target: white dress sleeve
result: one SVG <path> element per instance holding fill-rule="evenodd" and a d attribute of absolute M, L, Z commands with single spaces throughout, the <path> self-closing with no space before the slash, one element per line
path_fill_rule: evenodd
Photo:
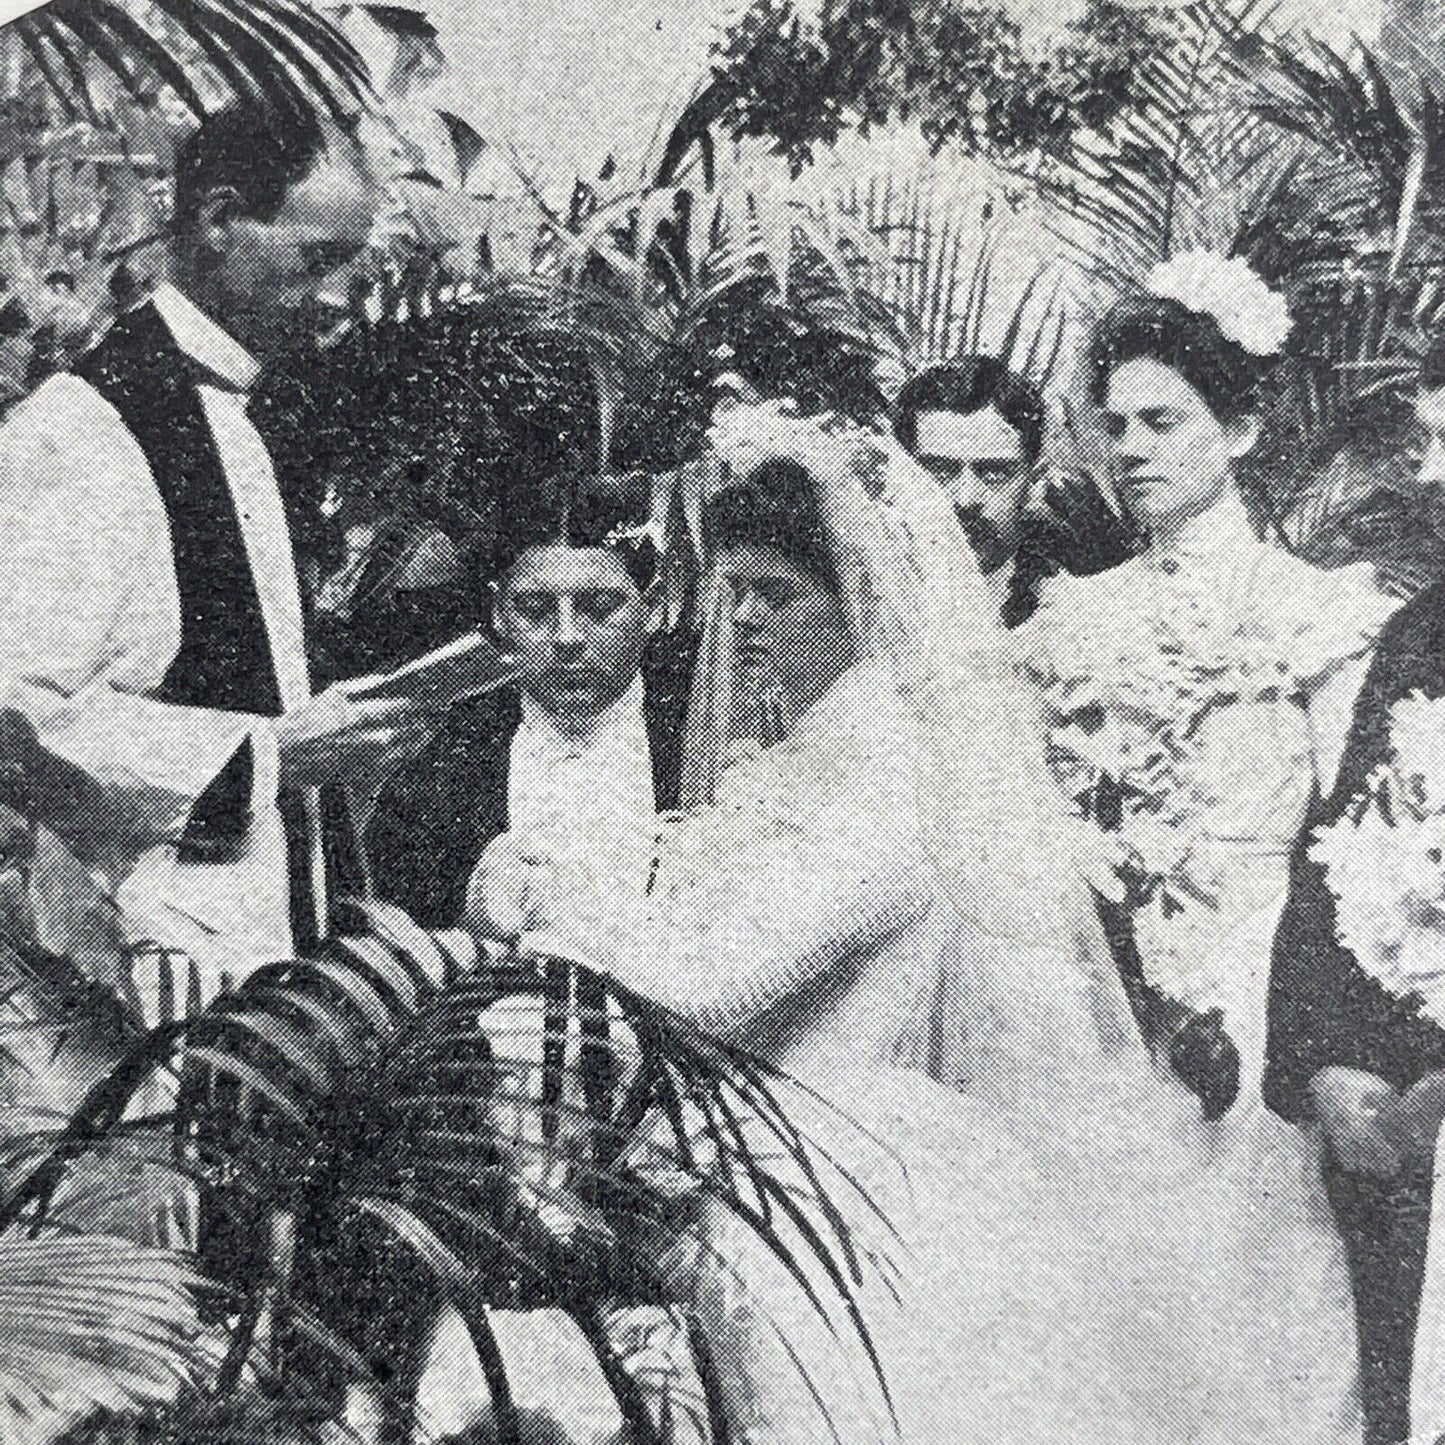
<path fill-rule="evenodd" d="M 168 523 L 144 454 L 112 408 L 89 385 L 70 375 L 48 380 L 0 425 L 0 507 L 5 518 L 6 545 L 0 549 L 0 703 L 20 708 L 34 722 L 46 747 L 127 796 L 157 829 L 174 827 L 247 736 L 266 730 L 262 718 L 159 703 L 143 695 L 160 684 L 181 640 L 179 606 Z"/>
<path fill-rule="evenodd" d="M 1327 571 L 1290 558 L 1287 575 L 1270 588 L 1270 600 L 1294 677 L 1307 712 L 1317 783 L 1324 794 L 1332 789 L 1352 720 L 1354 707 L 1381 629 L 1400 603 L 1377 590 L 1368 563 Z"/>
<path fill-rule="evenodd" d="M 907 748 L 844 759 L 846 739 L 828 756 L 825 742 L 785 761 L 763 758 L 754 773 L 764 781 L 750 799 L 681 819 L 665 838 L 655 887 L 640 922 L 619 932 L 609 951 L 608 969 L 622 982 L 691 1018 L 714 1033 L 736 1036 L 764 1014 L 821 991 L 930 908 L 935 889 L 920 854 Z"/>

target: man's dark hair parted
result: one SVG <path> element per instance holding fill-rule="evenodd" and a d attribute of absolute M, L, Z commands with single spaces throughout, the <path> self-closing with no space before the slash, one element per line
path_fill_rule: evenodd
<path fill-rule="evenodd" d="M 242 214 L 263 221 L 273 221 L 285 202 L 288 191 L 311 175 L 328 149 L 327 133 L 317 115 L 300 106 L 279 106 L 250 101 L 233 103 L 209 115 L 178 150 L 175 169 L 175 223 L 182 234 L 195 225 L 204 196 L 220 185 L 235 190 Z"/>
<path fill-rule="evenodd" d="M 1041 392 L 1031 381 L 1011 371 L 998 357 L 968 354 L 943 365 L 927 368 L 908 381 L 900 391 L 894 409 L 894 431 L 899 442 L 912 452 L 916 444 L 917 419 L 922 412 L 943 411 L 968 415 L 994 406 L 1007 423 L 1019 432 L 1025 460 L 1036 462 L 1043 450 L 1045 409 Z"/>

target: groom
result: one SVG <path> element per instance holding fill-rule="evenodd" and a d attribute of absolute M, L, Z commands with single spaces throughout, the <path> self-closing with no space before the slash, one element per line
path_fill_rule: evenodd
<path fill-rule="evenodd" d="M 504 504 L 489 570 L 492 626 L 499 645 L 517 661 L 516 686 L 472 699 L 454 708 L 440 737 L 388 782 L 367 831 L 375 891 L 430 927 L 454 926 L 461 918 L 469 879 L 489 841 L 508 830 L 562 844 L 568 851 L 600 861 L 613 857 L 622 830 L 653 835 L 655 813 L 676 806 L 687 679 L 684 657 L 660 635 L 662 615 L 657 598 L 660 555 L 644 528 L 648 498 L 626 496 L 615 481 L 575 486 L 558 477 L 537 488 L 518 488 Z"/>
<path fill-rule="evenodd" d="M 1271 982 L 1269 1054 L 1264 1085 L 1268 1104 L 1289 1120 L 1318 1123 L 1325 1143 L 1327 1189 L 1349 1253 L 1358 1324 L 1367 1445 L 1395 1445 L 1409 1438 L 1410 1370 L 1423 1281 L 1432 1188 L 1432 1159 L 1407 1158 L 1381 1125 L 1382 1111 L 1426 1074 L 1445 1068 L 1445 1030 L 1368 976 L 1335 937 L 1335 904 L 1320 866 L 1306 857 L 1314 830 L 1338 820 L 1363 788 L 1373 768 L 1390 756 L 1390 708 L 1417 689 L 1432 698 L 1445 697 L 1445 582 L 1436 582 L 1399 611 L 1384 630 L 1355 709 L 1354 721 L 1333 793 L 1314 808 L 1295 853 L 1290 894 L 1275 940 Z M 1421 447 L 1419 473 L 1422 486 L 1445 490 L 1445 347 L 1438 347 L 1422 370 L 1414 406 Z"/>

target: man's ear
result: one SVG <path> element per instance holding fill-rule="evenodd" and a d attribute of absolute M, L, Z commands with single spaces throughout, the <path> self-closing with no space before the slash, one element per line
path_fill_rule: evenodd
<path fill-rule="evenodd" d="M 1260 441 L 1262 430 L 1262 419 L 1257 415 L 1249 415 L 1230 423 L 1226 429 L 1229 442 L 1229 455 L 1237 462 L 1254 450 Z"/>
<path fill-rule="evenodd" d="M 234 186 L 216 186 L 209 189 L 201 199 L 197 207 L 195 227 L 195 234 L 198 246 L 213 255 L 223 256 L 230 248 L 234 225 L 240 214 L 240 194 Z"/>

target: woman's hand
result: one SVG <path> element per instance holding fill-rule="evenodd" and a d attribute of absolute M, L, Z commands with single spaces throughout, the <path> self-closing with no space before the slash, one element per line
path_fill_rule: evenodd
<path fill-rule="evenodd" d="M 512 940 L 545 928 L 551 920 L 548 902 L 556 894 L 557 867 L 547 854 L 514 834 L 506 832 L 493 839 L 484 852 L 469 882 L 464 921 L 473 933 Z"/>

